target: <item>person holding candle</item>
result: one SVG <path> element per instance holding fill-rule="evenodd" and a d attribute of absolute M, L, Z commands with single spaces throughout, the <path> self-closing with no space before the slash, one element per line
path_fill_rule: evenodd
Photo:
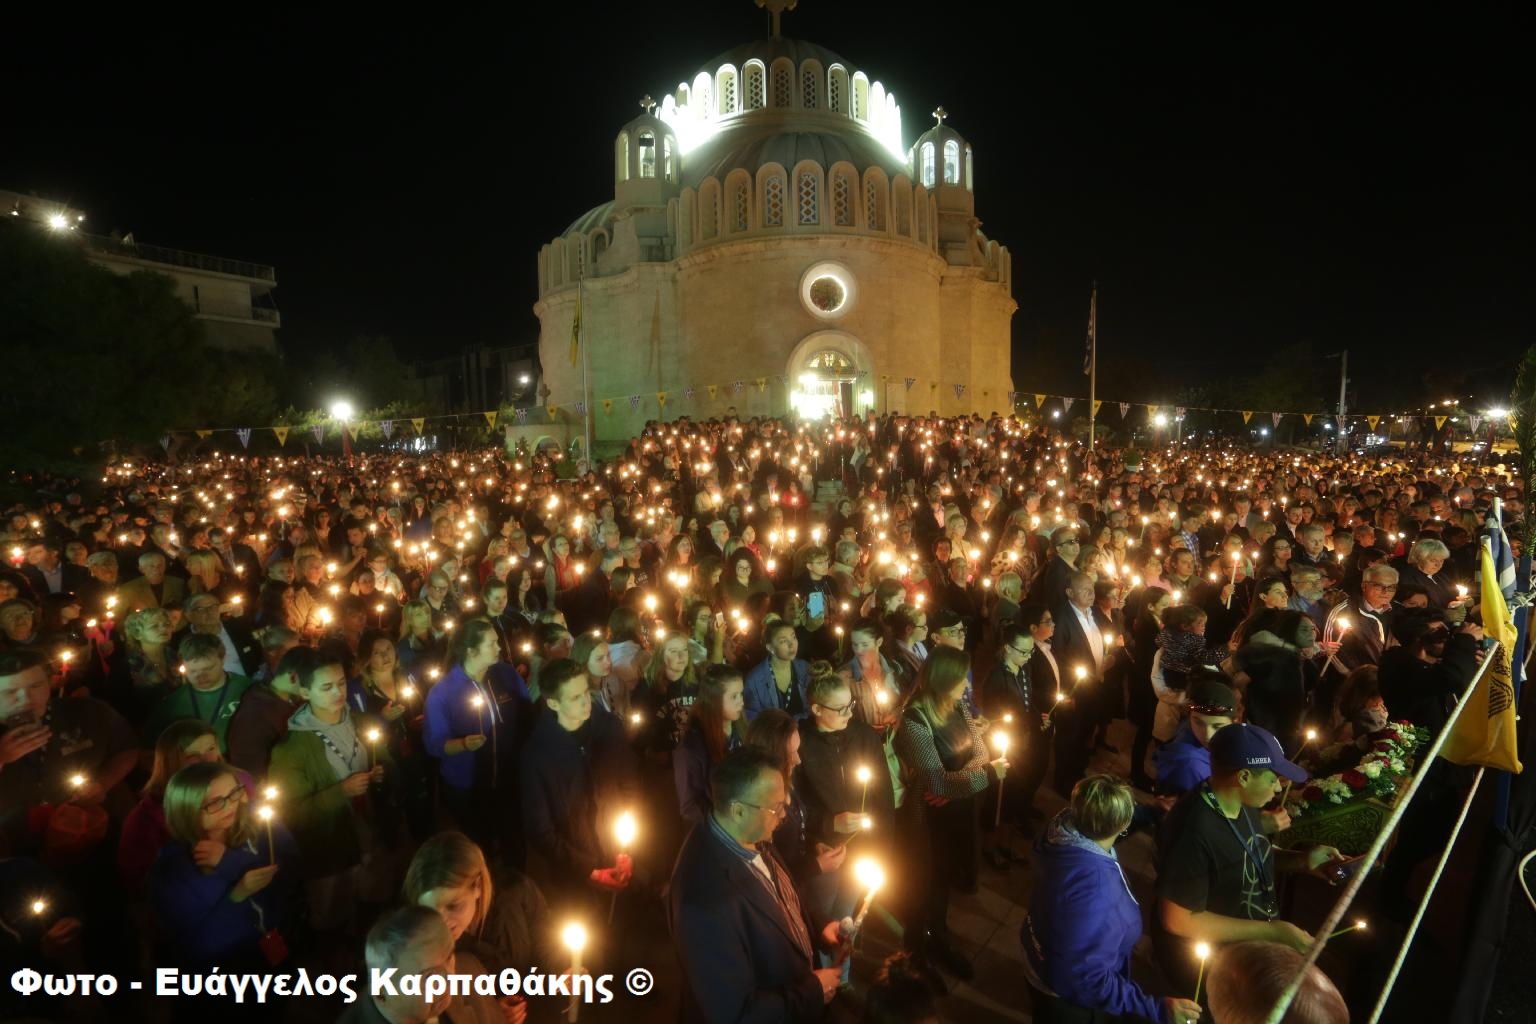
<path fill-rule="evenodd" d="M 1116 855 L 1115 845 L 1129 825 L 1136 805 L 1129 785 L 1111 775 L 1089 775 L 1074 786 L 1069 807 L 1057 814 L 1036 843 L 1029 912 L 1020 929 L 1025 971 L 1033 997 L 1032 1020 L 1044 1024 L 1061 1024 L 1092 1019 L 1135 1019 L 1171 1024 L 1196 1024 L 1202 1011 L 1196 1000 L 1176 997 L 1157 998 L 1144 991 L 1130 976 L 1131 954 L 1142 933 L 1142 914 Z"/>
<path fill-rule="evenodd" d="M 1341 858 L 1336 849 L 1320 845 L 1304 850 L 1274 850 L 1257 814 L 1282 791 L 1281 778 L 1304 783 L 1308 774 L 1286 758 L 1274 736 L 1259 727 L 1237 722 L 1219 729 L 1210 740 L 1211 778 L 1181 798 L 1168 815 L 1159 837 L 1158 907 L 1153 916 L 1154 949 L 1160 966 L 1178 990 L 1194 990 L 1195 963 L 1189 954 L 1192 942 L 1205 941 L 1217 945 L 1252 939 L 1277 941 L 1303 952 L 1311 946 L 1311 934 L 1280 918 L 1276 871 L 1316 872 Z"/>
<path fill-rule="evenodd" d="M 446 667 L 448 639 L 434 629 L 431 609 L 425 601 L 411 600 L 402 605 L 401 616 L 400 637 L 397 643 L 397 661 L 402 670 L 424 684 L 430 671 L 435 668 L 441 671 Z"/>
<path fill-rule="evenodd" d="M 897 669 L 901 676 L 903 692 L 908 689 L 917 676 L 928 655 L 928 615 L 922 608 L 904 604 L 886 617 L 887 639 L 884 651 L 887 662 Z"/>
<path fill-rule="evenodd" d="M 525 726 L 526 707 L 491 669 L 500 659 L 500 643 L 490 623 L 477 619 L 468 621 L 453 634 L 453 668 L 426 692 L 422 740 L 428 754 L 439 759 L 439 792 L 461 830 L 509 862 L 520 867 L 525 857 L 520 817 L 516 812 L 518 740 Z"/>
<path fill-rule="evenodd" d="M 184 718 L 191 718 L 208 723 L 218 737 L 221 750 L 227 749 L 227 733 L 229 725 L 244 695 L 253 685 L 249 678 L 227 674 L 224 667 L 225 651 L 223 642 L 219 637 L 201 633 L 192 633 L 182 641 L 178 650 L 184 683 L 174 689 L 151 708 L 143 723 L 143 746 L 151 747 L 169 722 Z"/>
<path fill-rule="evenodd" d="M 911 844 L 917 868 L 906 923 L 907 942 L 964 980 L 974 975 L 970 963 L 951 944 L 946 930 L 950 891 L 975 887 L 980 845 L 978 796 L 1007 774 L 1007 761 L 991 757 L 978 725 L 963 699 L 968 687 L 969 657 L 961 650 L 943 647 L 935 649 L 925 664 L 896 734 L 895 748 L 910 784 L 899 828 Z"/>
<path fill-rule="evenodd" d="M 522 822 L 530 849 L 539 855 L 554 903 L 595 909 L 591 887 L 614 891 L 627 887 L 633 870 L 626 853 L 615 862 L 608 854 L 599 831 L 600 807 L 630 803 L 634 765 L 621 724 L 611 714 L 593 711 L 587 677 L 581 667 L 568 659 L 558 659 L 545 667 L 540 709 L 521 759 Z"/>
<path fill-rule="evenodd" d="M 358 646 L 362 669 L 348 685 L 348 706 L 355 711 L 367 714 L 383 722 L 387 737 L 386 742 L 397 767 L 400 806 L 412 835 L 420 839 L 431 833 L 434 808 L 434 770 L 422 742 L 424 688 L 412 682 L 398 666 L 396 645 L 386 632 L 370 631 L 363 634 Z"/>
<path fill-rule="evenodd" d="M 171 836 L 165 819 L 163 797 L 170 778 L 182 768 L 195 763 L 219 763 L 223 761 L 215 732 L 208 723 L 184 718 L 168 725 L 156 740 L 152 770 L 138 803 L 124 820 L 117 851 L 119 875 L 130 893 L 142 893 L 149 872 L 159 852 L 170 840 Z M 250 775 L 237 769 L 236 775 L 250 800 L 256 797 L 255 783 Z"/>
<path fill-rule="evenodd" d="M 842 983 L 842 967 L 815 967 L 816 940 L 826 950 L 840 947 L 837 921 L 812 921 L 804 909 L 788 868 L 768 840 L 784 818 L 789 804 L 785 774 L 774 755 L 754 748 L 730 752 L 712 773 L 713 812 L 691 830 L 675 863 L 668 892 L 668 917 L 685 981 L 681 1019 L 688 1024 L 730 1020 L 817 1022 Z"/>
<path fill-rule="evenodd" d="M 167 782 L 163 801 L 166 826 L 172 839 L 160 852 L 148 875 L 147 888 L 157 927 L 158 962 L 192 970 L 219 967 L 232 971 L 273 971 L 288 961 L 288 950 L 283 935 L 291 893 L 298 880 L 299 850 L 283 820 L 274 820 L 268 829 L 257 823 L 238 775 L 228 766 L 213 762 L 197 762 L 180 769 Z M 235 1009 L 225 1000 L 219 1000 L 221 1017 Z"/>
<path fill-rule="evenodd" d="M 1033 833 L 1028 819 L 1035 813 L 1033 806 L 1036 793 L 1046 774 L 1050 753 L 1045 727 L 1054 704 L 1054 694 L 1033 684 L 1029 669 L 1036 652 L 1031 624 L 1037 624 L 1050 613 L 1039 606 L 1027 605 L 1019 612 L 1020 621 L 1006 624 L 999 636 L 997 662 L 982 686 L 982 707 L 989 721 L 1007 728 L 1017 744 L 1012 760 L 1020 766 L 1002 781 L 1005 819 L 1026 836 Z M 1013 860 L 1024 860 L 998 837 L 997 852 Z"/>
<path fill-rule="evenodd" d="M 672 769 L 679 810 L 683 819 L 694 824 L 703 821 L 710 811 L 708 780 L 710 770 L 729 752 L 742 744 L 745 733 L 743 678 L 739 671 L 726 665 L 710 665 L 704 672 L 699 689 L 699 696 L 690 709 L 689 720 L 677 749 L 673 752 Z"/>
<path fill-rule="evenodd" d="M 239 618 L 224 618 L 218 598 L 211 594 L 201 593 L 188 598 L 183 607 L 186 628 L 174 638 L 178 644 L 190 634 L 204 634 L 217 637 L 223 642 L 225 649 L 224 667 L 227 673 L 252 679 L 262 664 L 261 646 L 248 626 Z"/>
<path fill-rule="evenodd" d="M 461 832 L 445 831 L 434 834 L 419 847 L 406 873 L 402 891 L 405 902 L 435 908 L 443 917 L 458 949 L 473 953 L 493 974 L 512 966 L 525 971 L 528 965 L 551 966 L 554 962 L 553 951 L 549 948 L 550 914 L 543 894 L 527 875 L 506 867 L 493 876 L 479 846 Z"/>
<path fill-rule="evenodd" d="M 313 927 L 321 933 L 340 933 L 355 925 L 359 903 L 382 904 L 399 877 L 393 874 L 398 821 L 394 806 L 393 759 L 387 746 L 370 744 L 366 734 L 381 723 L 376 719 L 349 711 L 345 667 L 334 657 L 319 650 L 298 675 L 298 685 L 305 702 L 290 718 L 288 735 L 272 749 L 270 779 L 281 795 L 280 810 L 299 847 Z"/>
<path fill-rule="evenodd" d="M 865 723 L 879 730 L 884 730 L 896 724 L 902 696 L 902 690 L 896 668 L 883 656 L 884 631 L 879 622 L 872 619 L 861 619 L 850 629 L 850 645 L 852 656 L 842 667 L 840 671 L 856 701 L 857 714 Z"/>

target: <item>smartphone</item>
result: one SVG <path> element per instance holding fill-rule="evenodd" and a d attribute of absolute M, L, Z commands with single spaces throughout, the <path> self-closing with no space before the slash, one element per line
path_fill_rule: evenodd
<path fill-rule="evenodd" d="M 807 616 L 812 619 L 823 618 L 825 611 L 825 595 L 821 592 L 817 591 L 812 593 L 808 596 L 806 606 Z"/>
<path fill-rule="evenodd" d="M 725 616 L 723 611 L 716 612 L 714 617 L 715 621 L 715 629 L 717 633 L 723 631 L 724 628 Z"/>
<path fill-rule="evenodd" d="M 1336 884 L 1342 884 L 1348 882 L 1360 870 L 1366 858 L 1362 855 L 1334 863 L 1328 866 L 1330 880 Z"/>

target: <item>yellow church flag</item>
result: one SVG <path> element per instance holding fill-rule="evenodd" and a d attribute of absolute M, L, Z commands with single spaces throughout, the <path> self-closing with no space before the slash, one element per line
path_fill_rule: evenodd
<path fill-rule="evenodd" d="M 603 411 L 607 414 L 611 414 L 613 406 L 613 399 L 603 399 L 602 402 Z"/>
<path fill-rule="evenodd" d="M 571 331 L 570 352 L 570 362 L 572 366 L 578 365 L 581 324 L 581 306 L 582 290 L 580 281 L 578 281 L 578 291 Z"/>
<path fill-rule="evenodd" d="M 760 377 L 755 379 L 754 383 L 760 392 L 765 392 L 767 385 L 767 377 Z"/>
<path fill-rule="evenodd" d="M 1435 427 L 1437 431 L 1443 427 L 1448 417 L 1444 415 L 1434 417 Z"/>
<path fill-rule="evenodd" d="M 656 392 L 656 398 L 660 408 L 664 409 L 667 402 L 668 394 L 664 391 Z"/>
<path fill-rule="evenodd" d="M 270 429 L 272 429 L 280 446 L 284 446 L 290 430 L 289 426 L 275 426 Z"/>
<path fill-rule="evenodd" d="M 496 425 L 498 415 L 498 411 L 487 411 L 482 414 L 485 417 L 488 427 L 494 429 Z"/>
<path fill-rule="evenodd" d="M 196 429 L 194 432 L 198 438 L 205 439 L 211 436 L 212 430 L 210 429 Z"/>
<path fill-rule="evenodd" d="M 1041 408 L 1044 402 L 1048 396 L 1044 394 L 1040 394 L 1036 393 L 1034 397 L 1036 403 L 1037 409 Z"/>
<path fill-rule="evenodd" d="M 1447 760 L 1461 765 L 1477 765 L 1518 773 L 1523 770 L 1517 754 L 1516 725 L 1511 656 L 1516 649 L 1518 634 L 1499 584 L 1499 577 L 1489 546 L 1481 545 L 1481 611 L 1485 638 L 1496 641 L 1496 646 L 1485 655 L 1493 661 L 1467 700 L 1441 753 Z"/>
<path fill-rule="evenodd" d="M 1103 403 L 1103 400 L 1095 400 L 1092 404 L 1092 409 L 1091 413 L 1092 417 L 1096 417 L 1099 410 Z"/>
<path fill-rule="evenodd" d="M 718 385 L 710 384 L 705 386 L 708 395 L 711 400 L 715 399 L 718 389 Z"/>
<path fill-rule="evenodd" d="M 552 422 L 555 420 L 558 407 L 553 404 L 549 404 L 544 407 L 549 421 Z"/>
<path fill-rule="evenodd" d="M 411 418 L 410 421 L 415 432 L 419 435 L 423 433 L 424 425 L 424 417 L 419 417 L 417 418 Z"/>
<path fill-rule="evenodd" d="M 1366 417 L 1369 428 L 1373 433 L 1375 430 L 1377 425 L 1381 418 L 1379 415 L 1367 415 Z"/>
<path fill-rule="evenodd" d="M 1305 424 L 1309 426 L 1315 414 L 1302 414 Z"/>
<path fill-rule="evenodd" d="M 1248 410 L 1244 410 L 1240 412 L 1245 425 L 1250 421 L 1254 411 Z"/>

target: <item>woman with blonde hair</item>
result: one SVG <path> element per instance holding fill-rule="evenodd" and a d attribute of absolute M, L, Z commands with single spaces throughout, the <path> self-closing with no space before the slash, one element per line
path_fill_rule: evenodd
<path fill-rule="evenodd" d="M 481 847 L 460 831 L 441 831 L 420 845 L 406 872 L 402 894 L 407 903 L 436 909 L 443 917 L 458 949 L 470 951 L 494 974 L 512 966 L 522 971 L 533 965 L 547 965 L 548 907 L 540 890 L 528 877 L 508 867 L 500 885 L 495 885 Z"/>
<path fill-rule="evenodd" d="M 163 797 L 171 777 L 185 766 L 200 763 L 223 764 L 215 730 L 205 722 L 193 719 L 182 719 L 167 725 L 155 742 L 151 775 L 143 789 L 140 801 L 127 815 L 122 827 L 117 860 L 120 875 L 129 891 L 136 894 L 140 892 L 159 852 L 171 839 L 164 812 Z M 247 773 L 231 766 L 249 798 L 255 797 L 255 783 Z"/>
<path fill-rule="evenodd" d="M 434 631 L 432 609 L 425 600 L 411 600 L 402 605 L 400 635 L 397 645 L 397 661 L 400 669 L 423 686 L 428 685 L 433 669 L 442 674 L 446 657 L 446 641 Z"/>
<path fill-rule="evenodd" d="M 161 850 L 148 876 L 148 892 L 161 942 L 160 962 L 186 968 L 222 967 L 228 970 L 270 972 L 288 958 L 281 932 L 289 896 L 297 877 L 298 855 L 280 808 L 268 827 L 257 821 L 236 771 L 226 764 L 198 762 L 179 769 L 167 782 L 162 804 L 170 842 Z"/>
<path fill-rule="evenodd" d="M 947 912 L 952 889 L 974 887 L 979 869 L 980 811 L 978 796 L 1005 777 L 1009 762 L 992 756 L 963 698 L 967 688 L 970 658 L 963 650 L 941 646 L 934 649 L 923 666 L 896 733 L 895 746 L 909 788 L 900 824 L 915 859 L 914 905 L 909 907 L 906 932 L 913 945 L 963 980 L 974 976 L 972 965 L 950 944 L 947 932 Z"/>
<path fill-rule="evenodd" d="M 691 707 L 699 694 L 698 674 L 690 655 L 687 636 L 672 633 L 661 644 L 641 675 L 640 690 L 644 692 L 644 703 L 654 709 L 652 747 L 658 751 L 669 752 L 676 748 L 686 727 Z"/>
<path fill-rule="evenodd" d="M 125 697 L 118 707 L 131 722 L 141 722 L 152 707 L 179 683 L 173 665 L 171 647 L 173 627 L 170 613 L 161 607 L 142 609 L 129 615 L 123 622 L 124 651 L 128 680 Z"/>

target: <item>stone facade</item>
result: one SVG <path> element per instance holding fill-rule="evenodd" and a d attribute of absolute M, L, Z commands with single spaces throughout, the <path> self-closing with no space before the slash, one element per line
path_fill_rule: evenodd
<path fill-rule="evenodd" d="M 583 215 L 539 253 L 540 354 L 548 402 L 577 434 L 583 360 L 569 357 L 579 295 L 596 439 L 633 436 L 646 419 L 677 415 L 714 416 L 734 407 L 740 416 L 903 411 L 946 414 L 1007 409 L 1010 382 L 1011 260 L 1006 248 L 984 237 L 975 218 L 971 146 L 936 113 L 936 125 L 903 150 L 896 98 L 832 53 L 810 44 L 776 38 L 738 48 L 718 58 L 664 100 L 658 117 L 647 97 L 644 114 L 623 127 L 613 145 L 615 197 Z"/>

